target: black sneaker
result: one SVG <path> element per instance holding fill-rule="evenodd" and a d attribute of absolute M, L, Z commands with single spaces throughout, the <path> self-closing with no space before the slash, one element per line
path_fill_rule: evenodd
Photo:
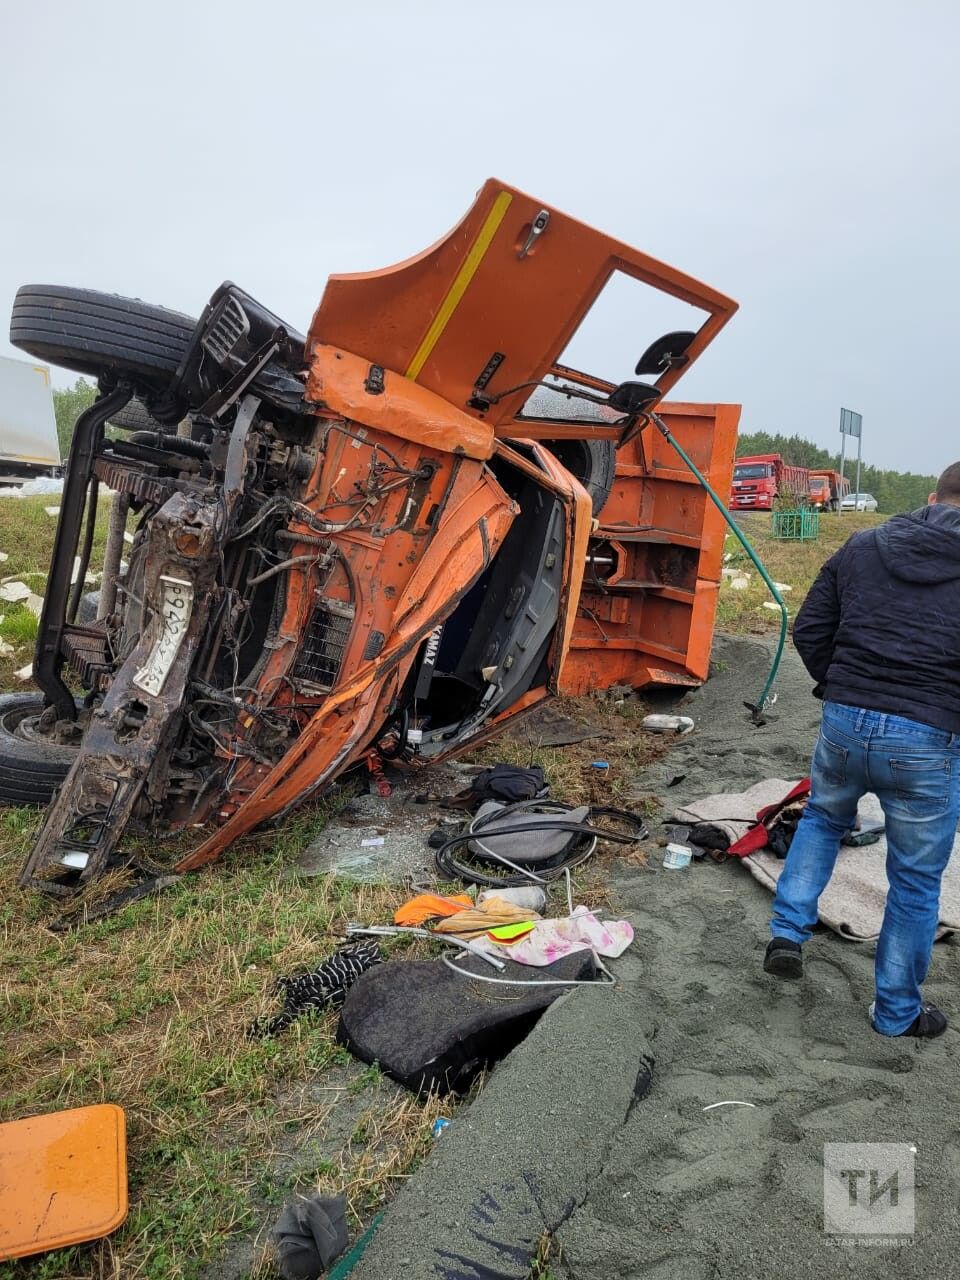
<path fill-rule="evenodd" d="M 782 937 L 774 937 L 767 946 L 764 958 L 763 967 L 765 972 L 785 979 L 798 979 L 802 977 L 803 967 L 801 944 Z"/>
<path fill-rule="evenodd" d="M 931 1004 L 921 1005 L 921 1010 L 914 1022 L 898 1035 L 903 1037 L 934 1038 L 944 1034 L 948 1024 L 947 1019 L 941 1011 Z"/>

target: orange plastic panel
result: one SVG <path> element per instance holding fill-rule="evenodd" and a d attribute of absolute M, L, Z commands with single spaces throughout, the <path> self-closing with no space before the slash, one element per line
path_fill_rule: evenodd
<path fill-rule="evenodd" d="M 649 427 L 618 451 L 614 484 L 590 543 L 590 554 L 603 560 L 595 578 L 589 570 L 584 578 L 575 628 L 560 680 L 562 693 L 581 695 L 616 684 L 640 687 L 650 684 L 695 685 L 707 677 L 713 635 L 725 533 L 724 519 L 666 439 Z M 740 406 L 665 403 L 659 413 L 675 437 L 723 500 L 730 489 Z"/>
<path fill-rule="evenodd" d="M 103 1237 L 117 1228 L 126 1219 L 128 1208 L 125 1119 L 122 1109 L 110 1103 L 25 1118 L 0 1125 L 0 1260 L 18 1258 Z"/>

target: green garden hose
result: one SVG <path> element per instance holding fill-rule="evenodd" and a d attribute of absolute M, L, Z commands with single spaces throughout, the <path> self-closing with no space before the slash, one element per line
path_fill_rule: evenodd
<path fill-rule="evenodd" d="M 749 557 L 780 609 L 780 631 L 778 643 L 765 685 L 756 704 L 745 702 L 755 724 L 760 725 L 764 723 L 764 713 L 776 698 L 771 692 L 782 660 L 787 634 L 789 616 L 787 607 L 780 593 L 748 540 L 730 515 L 725 504 L 720 499 L 713 488 L 658 415 L 652 411 L 647 416 L 677 453 L 704 489 Z"/>
<path fill-rule="evenodd" d="M 382 1211 L 376 1215 L 371 1224 L 350 1250 L 338 1260 L 328 1275 L 328 1280 L 344 1280 L 348 1277 L 362 1257 L 371 1241 L 384 1217 L 384 1212 Z"/>

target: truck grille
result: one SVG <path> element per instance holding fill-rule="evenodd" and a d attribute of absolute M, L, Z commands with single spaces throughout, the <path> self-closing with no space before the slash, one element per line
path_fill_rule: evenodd
<path fill-rule="evenodd" d="M 242 307 L 233 297 L 227 296 L 218 308 L 202 338 L 203 346 L 219 364 L 223 364 L 236 345 L 249 331 L 249 321 Z"/>
<path fill-rule="evenodd" d="M 345 651 L 353 625 L 354 607 L 343 602 L 321 599 L 315 607 L 293 670 L 293 677 L 299 682 L 327 691 L 333 688 L 339 675 Z"/>

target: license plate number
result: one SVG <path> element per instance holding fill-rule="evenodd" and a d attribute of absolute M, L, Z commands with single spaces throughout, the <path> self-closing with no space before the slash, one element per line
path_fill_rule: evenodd
<path fill-rule="evenodd" d="M 133 678 L 133 683 L 147 693 L 156 696 L 160 694 L 181 646 L 189 624 L 194 596 L 193 586 L 190 582 L 161 574 L 161 604 L 159 614 L 159 629 L 151 651 L 144 665 Z"/>

